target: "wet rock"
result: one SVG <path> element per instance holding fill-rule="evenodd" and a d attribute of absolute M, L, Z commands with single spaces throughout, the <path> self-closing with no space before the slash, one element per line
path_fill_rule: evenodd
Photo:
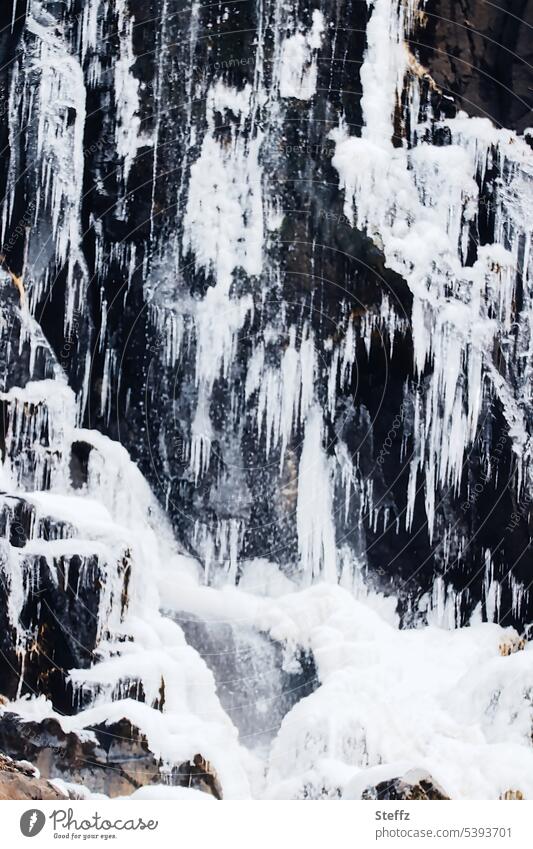
<path fill-rule="evenodd" d="M 0 748 L 15 758 L 26 757 L 34 763 L 44 778 L 59 778 L 68 782 L 83 784 L 94 792 L 103 793 L 111 797 L 128 795 L 141 786 L 160 780 L 158 763 L 150 752 L 145 739 L 126 720 L 112 725 L 96 727 L 79 735 L 73 732 L 65 732 L 57 720 L 51 718 L 36 722 L 24 722 L 13 713 L 4 713 L 0 720 Z"/>
<path fill-rule="evenodd" d="M 39 540 L 35 550 L 15 549 L 0 551 L 0 614 L 3 686 L 6 695 L 12 699 L 19 688 L 21 693 L 45 693 L 57 709 L 70 714 L 73 707 L 73 691 L 68 679 L 68 671 L 74 668 L 86 668 L 92 665 L 98 640 L 98 621 L 96 616 L 107 584 L 117 576 L 119 588 L 127 578 L 128 561 L 125 555 L 114 562 L 109 562 L 100 554 L 61 553 L 55 550 L 53 542 Z M 10 588 L 9 563 L 15 563 L 23 577 L 23 597 L 16 629 L 8 617 Z"/>
<path fill-rule="evenodd" d="M 0 351 L 0 390 L 7 391 L 16 386 L 24 386 L 31 380 L 43 380 L 53 378 L 57 371 L 57 362 L 48 343 L 36 322 L 31 322 L 32 338 L 28 334 L 28 319 L 24 325 L 22 314 L 19 308 L 19 294 L 13 284 L 9 274 L 0 269 L 0 319 L 2 326 L 2 345 Z"/>
<path fill-rule="evenodd" d="M 47 781 L 39 777 L 39 772 L 30 766 L 16 761 L 0 753 L 0 800 L 59 800 L 64 801 L 67 797 Z"/>
<path fill-rule="evenodd" d="M 436 82 L 471 116 L 489 117 L 494 123 L 522 132 L 531 122 L 531 108 L 533 104 L 530 65 L 531 46 L 528 24 L 533 18 L 533 3 L 529 0 L 513 0 L 506 4 L 496 4 L 475 0 L 431 0 L 426 7 L 416 45 Z"/>
<path fill-rule="evenodd" d="M 420 770 L 411 770 L 403 776 L 380 782 L 374 786 L 370 786 L 363 791 L 361 798 L 367 800 L 403 800 L 407 801 L 424 800 L 449 800 L 450 796 L 446 792 L 433 778 L 430 774 Z"/>
<path fill-rule="evenodd" d="M 80 489 L 87 484 L 88 478 L 89 457 L 92 449 L 92 446 L 85 442 L 81 441 L 74 441 L 71 447 L 70 469 L 71 481 L 73 488 Z"/>
<path fill-rule="evenodd" d="M 193 762 L 187 762 L 181 765 L 177 772 L 178 776 L 183 779 L 182 786 L 191 787 L 202 791 L 214 796 L 218 801 L 223 798 L 221 786 L 216 772 L 210 762 L 205 760 L 201 754 L 196 754 L 193 759 Z"/>
<path fill-rule="evenodd" d="M 525 649 L 526 643 L 525 639 L 516 634 L 510 636 L 499 645 L 499 654 L 505 657 Z"/>
<path fill-rule="evenodd" d="M 214 767 L 200 754 L 195 755 L 192 761 L 172 766 L 163 763 L 151 752 L 146 737 L 127 719 L 108 724 L 101 724 L 85 729 L 79 733 L 65 732 L 56 718 L 48 718 L 41 721 L 24 721 L 16 714 L 4 710 L 0 715 L 0 749 L 14 759 L 26 758 L 34 764 L 43 778 L 59 778 L 66 782 L 83 785 L 93 792 L 102 793 L 110 797 L 125 796 L 146 785 L 163 783 L 172 786 L 191 787 L 213 795 L 217 799 L 222 799 L 222 790 Z"/>

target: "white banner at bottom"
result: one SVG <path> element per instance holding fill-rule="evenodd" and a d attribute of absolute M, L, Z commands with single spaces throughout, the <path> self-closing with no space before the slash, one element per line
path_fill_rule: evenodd
<path fill-rule="evenodd" d="M 524 848 L 532 844 L 533 802 L 453 802 L 449 801 L 393 802 L 354 801 L 336 802 L 210 802 L 207 808 L 195 801 L 140 801 L 134 805 L 126 801 L 91 801 L 60 802 L 0 802 L 1 847 L 31 846 L 35 849 L 72 844 L 117 847 L 117 849 L 187 847 L 197 844 L 214 847 L 231 845 L 231 849 L 283 849 L 291 847 L 314 849 L 329 847 L 412 847 L 479 846 Z"/>

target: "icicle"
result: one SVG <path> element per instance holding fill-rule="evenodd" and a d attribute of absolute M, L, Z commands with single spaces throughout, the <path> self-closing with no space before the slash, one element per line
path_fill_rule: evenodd
<path fill-rule="evenodd" d="M 297 515 L 297 525 L 301 567 L 307 582 L 318 577 L 330 582 L 337 581 L 337 557 L 333 516 L 333 472 L 332 465 L 324 450 L 321 411 L 313 406 L 306 421 L 304 442 L 299 467 Z"/>
<path fill-rule="evenodd" d="M 488 376 L 512 427 L 516 453 L 520 454 L 525 475 L 530 465 L 530 446 L 509 388 L 492 363 L 494 341 L 506 333 L 512 347 L 511 326 L 518 319 L 513 313 L 515 279 L 520 270 L 519 246 L 533 226 L 533 206 L 526 200 L 518 222 L 504 207 L 506 196 L 530 198 L 523 184 L 512 189 L 514 179 L 531 180 L 529 156 L 525 143 L 507 131 L 495 130 L 487 120 L 458 118 L 445 122 L 452 135 L 452 144 L 440 147 L 419 140 L 412 150 L 392 146 L 393 118 L 399 81 L 403 84 L 407 62 L 403 42 L 418 3 L 410 3 L 407 10 L 395 0 L 375 0 L 367 29 L 367 49 L 361 72 L 364 126 L 360 137 L 348 136 L 343 126 L 330 134 L 336 143 L 334 164 L 345 192 L 345 215 L 383 246 L 387 264 L 405 278 L 413 294 L 412 327 L 415 371 L 421 375 L 428 361 L 433 369 L 419 426 L 415 431 L 415 459 L 411 467 L 406 522 L 410 527 L 417 467 L 424 470 L 426 481 L 425 499 L 430 538 L 433 533 L 436 490 L 452 486 L 457 493 L 466 452 L 476 433 Z M 481 247 L 474 266 L 465 266 L 470 228 L 476 218 L 479 199 L 478 179 L 483 175 L 491 146 L 499 150 L 500 175 L 496 191 L 497 244 Z M 524 310 L 518 326 L 526 349 L 532 351 L 529 321 Z M 531 392 L 531 370 L 524 368 L 518 391 Z M 533 293 L 528 291 L 529 316 L 532 312 Z"/>

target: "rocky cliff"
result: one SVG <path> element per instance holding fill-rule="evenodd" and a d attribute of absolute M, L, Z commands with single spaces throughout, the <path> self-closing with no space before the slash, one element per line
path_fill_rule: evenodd
<path fill-rule="evenodd" d="M 261 747 L 287 742 L 287 721 L 308 699 L 326 699 L 321 636 L 297 629 L 297 602 L 274 602 L 288 593 L 321 607 L 314 593 L 325 592 L 324 610 L 369 598 L 405 629 L 487 623 L 487 662 L 527 664 L 528 651 L 497 655 L 508 626 L 527 636 L 531 615 L 531 256 L 530 2 L 519 0 L 505 9 L 473 0 L 386 0 L 301 4 L 275 0 L 212 4 L 174 0 L 9 1 L 0 12 L 0 183 L 2 202 L 2 564 L 0 574 L 0 690 L 27 722 L 60 722 L 56 736 L 81 735 L 69 776 L 85 781 L 78 762 L 87 735 L 100 752 L 104 723 L 124 723 L 145 741 L 158 780 L 191 785 L 195 755 L 214 765 L 225 796 L 255 794 L 261 782 L 241 750 L 246 737 Z M 366 719 L 351 719 L 337 758 L 350 767 L 372 766 L 393 757 L 374 748 Z M 310 775 L 300 782 L 276 762 L 270 764 L 272 794 L 335 796 L 345 776 Z M 13 740 L 7 718 L 0 720 L 0 739 Z M 220 628 L 219 594 L 230 602 Z M 93 774 L 93 789 L 113 792 Z"/>

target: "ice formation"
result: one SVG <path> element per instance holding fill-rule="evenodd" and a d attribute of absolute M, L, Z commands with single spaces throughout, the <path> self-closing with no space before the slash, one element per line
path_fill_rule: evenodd
<path fill-rule="evenodd" d="M 424 140 L 424 125 L 418 125 L 416 113 L 411 116 L 415 130 L 413 148 L 393 146 L 395 101 L 407 69 L 407 54 L 404 44 L 417 3 L 408 3 L 405 8 L 393 0 L 379 0 L 373 5 L 367 31 L 368 47 L 362 69 L 364 126 L 360 137 L 354 137 L 341 128 L 331 134 L 337 145 L 333 162 L 345 191 L 345 214 L 359 226 L 372 234 L 383 246 L 388 265 L 403 275 L 414 295 L 412 321 L 416 368 L 421 375 L 429 359 L 433 368 L 430 388 L 416 417 L 421 442 L 410 471 L 415 480 L 419 465 L 425 476 L 426 506 L 430 535 L 433 531 L 436 485 L 458 488 L 466 452 L 477 434 L 483 392 L 493 392 L 501 402 L 521 468 L 518 485 L 530 485 L 530 442 L 521 408 L 521 397 L 510 398 L 492 362 L 495 340 L 508 339 L 515 321 L 527 345 L 523 359 L 530 358 L 529 305 L 519 315 L 513 314 L 513 300 L 518 278 L 529 293 L 531 209 L 524 210 L 526 218 L 509 220 L 505 210 L 512 194 L 520 204 L 529 192 L 522 187 L 531 182 L 531 154 L 528 144 L 507 131 L 496 131 L 488 119 L 468 119 L 462 116 L 445 122 L 452 143 L 440 148 Z M 494 199 L 498 241 L 479 248 L 476 262 L 466 264 L 472 222 L 476 219 L 479 188 L 490 160 L 499 162 L 500 179 Z M 408 523 L 413 511 L 410 504 L 406 518 Z"/>
<path fill-rule="evenodd" d="M 482 457 L 497 477 L 500 450 L 487 423 L 489 405 L 500 404 L 517 469 L 509 484 L 522 522 L 531 490 L 531 151 L 525 139 L 482 118 L 435 116 L 406 43 L 425 4 L 416 0 L 370 1 L 361 73 L 361 131 L 341 114 L 319 118 L 321 52 L 334 22 L 326 3 L 302 19 L 283 2 L 257 3 L 256 51 L 238 61 L 209 52 L 206 75 L 194 72 L 204 8 L 194 1 L 187 11 L 188 39 L 169 47 L 176 15 L 162 0 L 152 80 L 141 79 L 139 28 L 127 0 L 89 0 L 75 21 L 31 0 L 24 28 L 25 55 L 13 65 L 8 111 L 10 146 L 2 220 L 3 239 L 11 232 L 22 181 L 16 135 L 24 114 L 30 160 L 23 186 L 34 203 L 22 269 L 29 286 L 28 305 L 3 304 L 0 318 L 12 375 L 0 395 L 3 418 L 0 575 L 18 670 L 17 692 L 0 713 L 15 712 L 28 721 L 55 717 L 63 729 L 89 735 L 93 726 L 126 718 L 143 733 L 161 765 L 162 784 L 140 789 L 131 798 L 180 798 L 189 791 L 170 786 L 172 770 L 199 753 L 215 766 L 226 799 L 359 798 L 366 786 L 416 770 L 427 770 L 452 798 L 498 798 L 512 787 L 533 798 L 531 646 L 504 624 L 504 589 L 510 590 L 512 615 L 523 623 L 530 587 L 509 568 L 502 578 L 490 546 L 483 547 L 479 599 L 469 592 L 475 576 L 458 589 L 445 577 L 470 544 L 459 521 L 438 524 L 439 509 L 463 491 L 465 466 L 481 433 Z M 334 290 L 338 310 L 332 322 L 316 285 L 319 248 L 303 226 L 287 239 L 294 183 L 321 183 L 307 171 L 298 134 L 291 152 L 294 174 L 276 178 L 292 123 L 305 107 L 325 129 L 349 233 L 363 234 L 382 252 L 384 269 L 405 281 L 412 299 L 411 315 L 401 314 L 390 291 L 368 309 L 350 295 L 363 279 L 347 273 Z M 43 638 L 38 597 L 46 589 L 87 617 L 82 641 L 69 621 L 71 712 L 60 710 L 43 687 L 25 685 Z M 406 580 L 372 575 L 364 533 L 411 532 L 420 497 L 427 524 L 415 531 L 444 552 L 428 587 L 399 602 Z M 412 381 L 406 378 L 380 454 L 368 409 L 351 397 L 378 339 L 392 359 L 396 338 L 412 336 Z M 393 444 L 410 469 L 401 481 L 407 505 L 400 512 L 379 486 Z M 76 356 L 45 338 L 44 307 L 61 303 L 54 321 L 76 345 Z M 471 248 L 488 179 L 495 239 Z M 130 400 L 137 383 L 154 379 L 155 417 Z M 150 484 L 131 456 L 145 440 L 152 465 Z M 99 207 L 84 195 L 89 158 Z M 126 350 L 138 323 L 145 333 L 140 349 Z M 254 704 L 248 711 L 230 677 L 251 679 L 239 688 Z M 184 96 L 172 115 L 169 92 L 174 84 Z M 182 50 L 188 64 L 185 77 L 172 62 Z M 467 482 L 467 506 L 476 503 L 476 483 Z M 147 221 L 136 204 L 151 193 Z M 234 81 L 235 66 L 248 71 L 244 85 Z M 292 675 L 304 693 L 286 694 Z M 294 265 L 279 260 L 288 241 Z M 240 660 L 224 660 L 225 640 Z M 303 285 L 296 295 L 286 282 L 294 277 Z M 180 132 L 179 156 L 168 141 Z M 299 250 L 312 241 L 311 262 Z M 124 414 L 109 438 L 120 403 Z M 265 536 L 258 557 L 253 537 Z"/>

